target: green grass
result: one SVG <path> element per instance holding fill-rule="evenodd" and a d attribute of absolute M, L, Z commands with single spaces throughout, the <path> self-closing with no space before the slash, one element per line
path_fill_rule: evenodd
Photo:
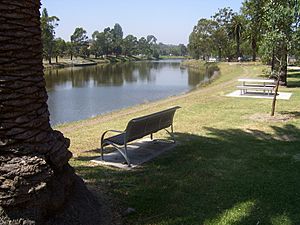
<path fill-rule="evenodd" d="M 250 119 L 256 115 L 266 115 L 270 113 L 271 107 L 271 100 L 259 99 L 229 98 L 224 95 L 234 90 L 237 83 L 237 78 L 244 77 L 261 77 L 264 66 L 257 64 L 220 63 L 221 76 L 211 84 L 188 94 L 115 112 L 96 118 L 64 125 L 58 127 L 65 135 L 71 139 L 71 149 L 75 157 L 70 162 L 75 168 L 77 173 L 85 179 L 88 184 L 101 194 L 109 196 L 114 201 L 114 206 L 121 210 L 131 207 L 136 209 L 136 213 L 122 219 L 125 224 L 162 225 L 181 224 L 194 225 L 245 225 L 252 224 L 293 225 L 300 224 L 300 111 L 299 107 L 300 93 L 300 74 L 292 71 L 288 80 L 290 86 L 279 90 L 292 92 L 293 96 L 289 101 L 277 100 L 277 118 L 283 115 L 291 117 L 291 120 L 267 120 L 263 121 Z M 175 131 L 180 144 L 174 151 L 169 152 L 133 171 L 122 171 L 115 169 L 92 165 L 89 160 L 99 155 L 97 149 L 99 145 L 99 136 L 106 129 L 123 129 L 129 119 L 163 109 L 177 104 L 183 107 L 175 115 Z M 165 135 L 161 131 L 158 136 Z"/>

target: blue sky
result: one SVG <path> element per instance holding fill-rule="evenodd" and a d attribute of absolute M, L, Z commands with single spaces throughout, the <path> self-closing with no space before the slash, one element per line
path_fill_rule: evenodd
<path fill-rule="evenodd" d="M 95 30 L 103 31 L 105 27 L 113 27 L 115 23 L 119 23 L 123 29 L 124 35 L 132 34 L 138 38 L 152 34 L 158 39 L 158 42 L 162 42 L 166 44 L 177 44 L 181 43 L 188 44 L 188 37 L 197 21 L 201 18 L 210 18 L 219 8 L 230 7 L 239 12 L 243 0 L 153 0 L 149 1 L 137 0 L 87 0 L 83 1 L 73 0 L 42 0 L 42 8 L 46 7 L 48 11 L 49 15 L 56 15 L 60 20 L 59 25 L 56 29 L 56 36 L 64 39 L 69 40 L 76 27 L 82 27 L 88 32 L 89 38 Z"/>

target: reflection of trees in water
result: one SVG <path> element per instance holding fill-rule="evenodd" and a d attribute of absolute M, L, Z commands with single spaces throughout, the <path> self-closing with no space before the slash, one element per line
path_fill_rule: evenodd
<path fill-rule="evenodd" d="M 48 90 L 52 89 L 59 85 L 70 85 L 70 87 L 85 87 L 90 85 L 99 86 L 121 86 L 125 83 L 135 83 L 139 81 L 144 82 L 154 82 L 156 78 L 156 74 L 161 72 L 161 70 L 166 68 L 177 70 L 179 69 L 179 63 L 147 61 L 141 62 L 134 62 L 114 64 L 83 67 L 79 68 L 77 67 L 54 70 L 49 70 L 45 72 L 45 76 Z M 203 82 L 207 82 L 219 68 L 214 65 L 208 65 L 199 70 L 192 69 L 180 68 L 182 74 L 186 73 L 187 69 L 188 77 L 188 86 L 195 86 Z"/>
<path fill-rule="evenodd" d="M 180 63 L 162 62 L 156 62 L 146 61 L 144 62 L 134 62 L 104 65 L 91 66 L 87 67 L 77 67 L 54 70 L 49 70 L 45 72 L 45 76 L 47 85 L 47 89 L 53 89 L 57 85 L 63 85 L 68 83 L 74 87 L 84 87 L 90 85 L 91 81 L 93 82 L 93 85 L 98 86 L 106 85 L 113 86 L 120 86 L 124 84 L 124 82 L 130 83 L 134 83 L 140 80 L 141 81 L 153 82 L 156 79 L 155 74 L 167 66 L 168 68 L 178 69 Z"/>
<path fill-rule="evenodd" d="M 199 84 L 209 82 L 213 75 L 220 71 L 219 67 L 215 65 L 206 65 L 202 67 L 204 68 L 200 68 L 200 70 L 191 68 L 187 68 L 188 72 L 188 85 L 192 86 L 196 86 Z"/>

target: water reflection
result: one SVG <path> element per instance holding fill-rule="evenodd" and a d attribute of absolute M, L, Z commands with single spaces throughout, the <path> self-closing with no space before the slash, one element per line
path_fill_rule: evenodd
<path fill-rule="evenodd" d="M 169 96 L 178 94 L 190 90 L 205 80 L 209 79 L 213 73 L 207 69 L 202 73 L 190 69 L 180 68 L 180 60 L 164 60 L 162 61 L 150 61 L 123 63 L 110 65 L 101 65 L 85 67 L 81 68 L 77 67 L 55 70 L 50 70 L 45 73 L 46 82 L 49 98 L 48 102 L 50 113 L 50 118 L 53 125 L 66 122 L 83 119 L 103 113 L 129 106 L 155 100 Z"/>

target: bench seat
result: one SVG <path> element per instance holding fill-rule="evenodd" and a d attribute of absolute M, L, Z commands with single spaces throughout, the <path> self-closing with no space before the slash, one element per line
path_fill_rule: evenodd
<path fill-rule="evenodd" d="M 129 167 L 130 165 L 130 160 L 127 154 L 127 143 L 144 137 L 149 134 L 152 140 L 153 138 L 153 134 L 163 129 L 167 131 L 171 136 L 173 142 L 175 142 L 173 131 L 173 118 L 176 110 L 181 107 L 177 106 L 168 109 L 141 117 L 135 118 L 129 121 L 124 131 L 110 130 L 106 131 L 102 134 L 100 144 L 102 161 L 104 158 L 103 154 L 104 150 L 104 147 L 110 145 L 116 148 L 125 159 Z M 116 135 L 105 138 L 105 135 L 109 132 L 119 133 Z M 124 145 L 124 151 L 119 147 Z M 166 128 L 171 128 L 171 131 L 170 131 Z"/>

